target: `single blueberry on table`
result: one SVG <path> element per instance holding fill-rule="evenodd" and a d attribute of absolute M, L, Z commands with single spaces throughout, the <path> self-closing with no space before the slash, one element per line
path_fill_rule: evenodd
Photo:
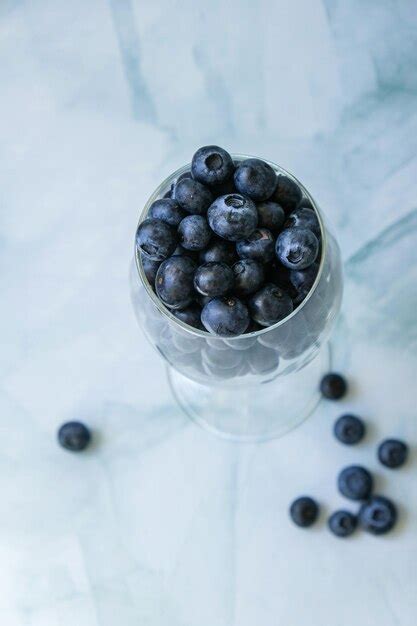
<path fill-rule="evenodd" d="M 256 228 L 248 238 L 237 242 L 236 249 L 240 258 L 249 258 L 264 263 L 270 262 L 274 257 L 275 240 L 271 232 L 265 228 Z"/>
<path fill-rule="evenodd" d="M 236 247 L 234 243 L 218 238 L 212 238 L 208 246 L 200 252 L 199 258 L 201 263 L 214 262 L 225 263 L 231 266 L 237 259 Z"/>
<path fill-rule="evenodd" d="M 234 289 L 237 295 L 246 296 L 256 292 L 260 289 L 264 281 L 264 270 L 262 265 L 256 261 L 251 259 L 242 259 L 233 264 L 232 269 L 234 274 L 235 284 Z"/>
<path fill-rule="evenodd" d="M 234 174 L 234 180 L 237 190 L 241 193 L 255 201 L 263 201 L 268 199 L 274 192 L 276 185 L 276 175 L 272 167 L 260 159 L 252 158 L 240 162 L 237 167 Z"/>
<path fill-rule="evenodd" d="M 389 532 L 394 526 L 397 520 L 397 510 L 393 502 L 386 497 L 375 495 L 361 506 L 358 517 L 360 526 L 366 531 L 375 535 L 380 535 Z"/>
<path fill-rule="evenodd" d="M 323 396 L 328 399 L 335 400 L 339 400 L 346 394 L 348 387 L 347 383 L 344 377 L 337 373 L 332 372 L 325 375 L 322 379 L 320 383 L 320 390 Z"/>
<path fill-rule="evenodd" d="M 373 480 L 371 475 L 368 470 L 361 466 L 352 465 L 345 468 L 341 471 L 338 477 L 338 488 L 341 494 L 350 499 L 355 500 L 365 500 L 370 497 L 373 487 Z"/>
<path fill-rule="evenodd" d="M 342 443 L 349 445 L 354 445 L 363 439 L 365 432 L 365 426 L 363 421 L 357 416 L 346 414 L 337 419 L 334 425 L 334 436 Z"/>
<path fill-rule="evenodd" d="M 148 281 L 150 285 L 154 288 L 157 271 L 159 267 L 161 262 L 157 261 L 153 261 L 147 257 L 141 252 L 141 261 L 144 272 Z"/>
<path fill-rule="evenodd" d="M 248 302 L 249 311 L 253 319 L 263 327 L 270 326 L 280 321 L 289 315 L 293 310 L 293 304 L 291 299 L 287 293 L 278 286 L 268 283 L 257 292 L 251 296 Z"/>
<path fill-rule="evenodd" d="M 238 299 L 232 296 L 227 297 L 214 298 L 204 306 L 201 316 L 201 320 L 207 331 L 218 336 L 229 337 L 241 335 L 247 330 L 250 322 L 250 317 L 247 307 Z"/>
<path fill-rule="evenodd" d="M 194 296 L 193 278 L 197 266 L 193 260 L 185 256 L 172 256 L 161 264 L 158 270 L 155 283 L 156 292 L 161 301 L 169 308 L 174 309 L 178 309 L 183 308 L 191 304 Z"/>
<path fill-rule="evenodd" d="M 282 207 L 278 203 L 271 201 L 264 201 L 257 204 L 258 218 L 258 223 L 260 227 L 266 228 L 272 231 L 277 231 L 281 229 L 285 220 L 285 213 Z"/>
<path fill-rule="evenodd" d="M 281 205 L 285 212 L 289 213 L 297 207 L 302 197 L 302 193 L 298 185 L 290 178 L 284 175 L 278 175 L 276 187 L 271 199 Z"/>
<path fill-rule="evenodd" d="M 174 251 L 177 245 L 178 241 L 177 235 L 173 227 L 162 221 L 157 219 L 145 219 L 138 227 L 136 237 L 136 242 L 138 247 L 144 256 L 154 261 L 162 261 L 169 257 Z"/>
<path fill-rule="evenodd" d="M 223 263 L 209 262 L 197 268 L 194 277 L 194 286 L 197 292 L 204 296 L 214 297 L 224 295 L 232 290 L 234 283 L 234 275 L 232 269 L 227 265 Z"/>
<path fill-rule="evenodd" d="M 181 222 L 178 228 L 178 233 L 181 245 L 187 250 L 196 251 L 204 249 L 208 244 L 212 234 L 208 224 L 206 218 L 200 215 L 187 215 Z"/>
<path fill-rule="evenodd" d="M 60 445 L 64 448 L 70 451 L 76 452 L 84 450 L 89 444 L 91 440 L 91 433 L 87 426 L 80 422 L 72 421 L 63 424 L 58 431 L 58 440 Z"/>
<path fill-rule="evenodd" d="M 344 538 L 350 536 L 355 530 L 357 526 L 357 517 L 349 511 L 343 510 L 338 510 L 331 515 L 328 520 L 328 526 L 331 532 L 338 537 Z"/>
<path fill-rule="evenodd" d="M 195 328 L 201 330 L 205 330 L 201 322 L 201 307 L 194 303 L 187 307 L 177 310 L 173 310 L 173 315 L 183 322 Z"/>
<path fill-rule="evenodd" d="M 253 201 L 239 194 L 229 194 L 216 199 L 209 208 L 207 216 L 210 227 L 218 236 L 229 241 L 238 241 L 246 238 L 256 229 L 258 218 L 256 207 Z"/>
<path fill-rule="evenodd" d="M 187 214 L 179 205 L 175 200 L 168 198 L 163 198 L 153 202 L 149 210 L 148 217 L 152 219 L 158 219 L 165 222 L 171 226 L 177 227 L 181 221 Z"/>
<path fill-rule="evenodd" d="M 303 270 L 312 265 L 318 256 L 319 246 L 319 242 L 317 238 L 311 230 L 304 228 L 289 228 L 282 231 L 278 236 L 276 242 L 276 255 L 278 259 L 282 264 L 290 269 L 297 270 Z"/>
<path fill-rule="evenodd" d="M 190 178 L 184 178 L 176 183 L 173 192 L 173 197 L 184 210 L 191 214 L 197 214 L 201 215 L 206 213 L 208 208 L 213 200 L 212 192 L 206 187 L 197 181 Z"/>
<path fill-rule="evenodd" d="M 378 446 L 378 460 L 385 466 L 392 469 L 402 466 L 406 461 L 408 453 L 408 446 L 402 441 L 395 439 L 386 439 Z"/>
<path fill-rule="evenodd" d="M 192 159 L 191 170 L 193 178 L 201 183 L 211 186 L 215 186 L 223 183 L 230 179 L 234 171 L 235 167 L 230 154 L 223 149 L 214 145 L 205 146 L 196 151 Z"/>
<path fill-rule="evenodd" d="M 310 291 L 315 281 L 319 267 L 319 263 L 314 263 L 305 270 L 290 270 L 289 279 L 296 292 L 296 295 L 293 300 L 298 304 L 304 300 Z"/>
<path fill-rule="evenodd" d="M 306 528 L 314 524 L 318 517 L 319 509 L 317 502 L 310 497 L 306 496 L 302 496 L 293 501 L 290 507 L 290 516 L 292 520 L 297 526 Z"/>
<path fill-rule="evenodd" d="M 311 209 L 304 207 L 300 207 L 291 212 L 285 222 L 284 228 L 294 228 L 292 227 L 306 228 L 312 231 L 316 236 L 319 240 L 321 237 L 321 231 L 319 222 L 315 211 Z"/>

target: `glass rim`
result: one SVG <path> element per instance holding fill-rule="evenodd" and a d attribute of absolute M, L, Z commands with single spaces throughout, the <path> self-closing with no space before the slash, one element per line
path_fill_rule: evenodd
<path fill-rule="evenodd" d="M 217 335 L 197 329 L 187 324 L 175 316 L 159 299 L 151 287 L 146 277 L 136 243 L 136 233 L 139 226 L 147 217 L 151 205 L 155 200 L 160 199 L 162 191 L 168 187 L 177 178 L 185 172 L 191 170 L 191 163 L 181 166 L 161 182 L 148 199 L 141 211 L 135 233 L 134 248 L 134 256 L 139 277 L 153 303 L 159 311 L 163 315 L 190 334 L 202 338 L 223 341 L 238 341 L 244 339 L 255 338 L 283 326 L 301 312 L 316 290 L 322 275 L 326 257 L 328 253 L 327 235 L 322 214 L 314 199 L 302 183 L 290 172 L 281 166 L 266 159 L 261 159 L 272 167 L 273 169 L 295 181 L 312 205 L 318 218 L 322 239 L 320 265 L 315 280 L 309 292 L 300 305 L 287 316 L 273 325 L 252 332 L 229 337 Z M 237 153 L 231 153 L 232 159 L 241 161 L 246 159 L 259 157 Z"/>

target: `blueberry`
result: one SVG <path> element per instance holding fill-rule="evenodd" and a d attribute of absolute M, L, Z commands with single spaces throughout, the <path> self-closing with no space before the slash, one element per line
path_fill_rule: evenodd
<path fill-rule="evenodd" d="M 177 227 L 181 221 L 186 215 L 186 213 L 175 200 L 168 198 L 156 200 L 150 207 L 148 215 L 149 218 L 162 220 L 171 226 Z"/>
<path fill-rule="evenodd" d="M 189 257 L 183 256 L 173 256 L 162 263 L 158 270 L 155 283 L 156 291 L 157 295 L 168 308 L 177 309 L 183 308 L 191 304 L 194 295 L 193 282 L 194 273 L 197 267 L 195 263 Z"/>
<path fill-rule="evenodd" d="M 173 197 L 183 209 L 192 214 L 204 215 L 213 200 L 213 196 L 209 189 L 197 181 L 190 178 L 184 178 L 176 183 L 173 193 Z"/>
<path fill-rule="evenodd" d="M 200 263 L 214 262 L 225 263 L 228 265 L 232 265 L 237 260 L 236 247 L 234 243 L 218 238 L 211 240 L 207 248 L 206 248 L 200 252 Z"/>
<path fill-rule="evenodd" d="M 345 468 L 341 471 L 338 477 L 338 488 L 341 494 L 350 499 L 355 500 L 364 500 L 370 497 L 373 487 L 373 480 L 371 474 L 364 467 L 352 465 Z"/>
<path fill-rule="evenodd" d="M 284 228 L 292 228 L 297 227 L 302 228 L 306 228 L 312 231 L 316 236 L 319 240 L 321 237 L 321 231 L 318 219 L 316 214 L 314 210 L 304 207 L 300 207 L 291 212 L 284 224 Z"/>
<path fill-rule="evenodd" d="M 277 351 L 262 345 L 259 343 L 255 343 L 250 349 L 248 353 L 248 360 L 250 371 L 254 374 L 263 374 L 270 373 L 278 369 L 279 365 L 279 356 Z"/>
<path fill-rule="evenodd" d="M 174 316 L 181 320 L 183 322 L 195 328 L 201 330 L 205 330 L 201 322 L 201 307 L 196 304 L 192 304 L 182 309 L 173 311 Z"/>
<path fill-rule="evenodd" d="M 251 259 L 241 259 L 232 266 L 235 280 L 235 291 L 237 295 L 246 296 L 256 292 L 260 289 L 264 281 L 264 270 L 262 265 L 256 261 Z"/>
<path fill-rule="evenodd" d="M 349 445 L 357 444 L 364 436 L 365 432 L 365 426 L 362 420 L 354 415 L 346 414 L 337 419 L 334 425 L 334 435 L 340 442 Z"/>
<path fill-rule="evenodd" d="M 297 270 L 301 270 L 305 269 L 314 263 L 318 255 L 319 247 L 319 243 L 317 238 L 311 230 L 304 228 L 290 228 L 282 231 L 278 236 L 276 242 L 276 255 L 278 259 L 282 264 L 290 269 Z"/>
<path fill-rule="evenodd" d="M 59 429 L 58 434 L 58 440 L 60 445 L 65 449 L 76 452 L 84 450 L 89 444 L 91 440 L 91 434 L 89 428 L 82 423 L 76 421 L 72 421 L 63 424 Z"/>
<path fill-rule="evenodd" d="M 200 215 L 187 215 L 181 222 L 178 228 L 178 232 L 181 244 L 186 250 L 197 251 L 204 249 L 208 244 L 212 235 L 208 224 L 206 218 Z"/>
<path fill-rule="evenodd" d="M 160 265 L 160 261 L 153 261 L 147 257 L 141 252 L 141 261 L 144 272 L 148 281 L 150 285 L 154 288 L 157 271 Z"/>
<path fill-rule="evenodd" d="M 408 451 L 408 446 L 402 441 L 394 439 L 386 439 L 378 446 L 378 460 L 385 466 L 391 468 L 397 468 L 403 465 L 407 459 Z"/>
<path fill-rule="evenodd" d="M 314 263 L 304 270 L 291 270 L 289 274 L 289 279 L 297 294 L 294 299 L 297 304 L 304 300 L 310 291 L 315 281 L 319 267 L 318 263 Z"/>
<path fill-rule="evenodd" d="M 252 318 L 263 327 L 270 326 L 278 322 L 288 316 L 293 311 L 293 304 L 291 299 L 288 294 L 279 287 L 272 284 L 268 283 L 251 297 L 248 304 Z"/>
<path fill-rule="evenodd" d="M 136 239 L 137 246 L 146 257 L 154 261 L 162 261 L 171 255 L 177 246 L 177 236 L 174 229 L 163 221 L 155 219 L 145 219 L 139 226 L 137 230 Z"/>
<path fill-rule="evenodd" d="M 235 336 L 243 334 L 249 326 L 250 319 L 247 307 L 238 299 L 234 297 L 213 298 L 204 306 L 201 316 L 201 320 L 206 329 L 211 333 L 217 335 L 227 337 Z"/>
<path fill-rule="evenodd" d="M 262 201 L 267 200 L 271 196 L 275 189 L 276 183 L 276 175 L 272 167 L 260 159 L 251 158 L 240 162 L 234 174 L 234 180 L 237 190 L 241 193 L 255 201 Z"/>
<path fill-rule="evenodd" d="M 292 298 L 296 297 L 297 293 L 290 280 L 290 270 L 282 265 L 277 259 L 265 268 L 266 276 L 267 281 L 272 283 L 280 287 L 286 291 Z"/>
<path fill-rule="evenodd" d="M 197 263 L 198 263 L 199 257 L 199 251 L 194 251 L 185 249 L 181 244 L 178 244 L 172 256 L 187 256 L 189 257 Z"/>
<path fill-rule="evenodd" d="M 204 296 L 215 297 L 224 295 L 233 289 L 234 282 L 234 275 L 232 269 L 224 263 L 209 262 L 197 268 L 194 278 L 194 286 L 198 293 Z"/>
<path fill-rule="evenodd" d="M 275 239 L 270 231 L 264 228 L 256 228 L 247 239 L 237 242 L 236 247 L 238 255 L 242 258 L 250 258 L 258 261 L 262 263 L 267 263 L 274 258 Z"/>
<path fill-rule="evenodd" d="M 292 520 L 297 526 L 304 527 L 308 527 L 314 524 L 317 519 L 319 512 L 319 507 L 315 500 L 308 496 L 304 496 L 296 499 L 290 506 L 290 516 Z"/>
<path fill-rule="evenodd" d="M 266 228 L 272 231 L 280 230 L 284 223 L 285 219 L 285 213 L 282 207 L 278 203 L 271 201 L 264 201 L 257 205 L 258 216 L 258 220 L 259 226 Z"/>
<path fill-rule="evenodd" d="M 357 526 L 357 517 L 349 511 L 343 510 L 338 510 L 331 515 L 328 520 L 328 526 L 332 533 L 338 537 L 342 537 L 342 538 L 350 536 L 355 530 Z"/>
<path fill-rule="evenodd" d="M 346 380 L 340 374 L 332 372 L 325 375 L 322 379 L 320 385 L 320 390 L 322 394 L 325 398 L 333 400 L 337 400 L 341 398 L 346 394 L 348 387 Z"/>
<path fill-rule="evenodd" d="M 191 167 L 192 174 L 194 179 L 206 185 L 218 185 L 223 183 L 231 177 L 235 168 L 230 154 L 218 146 L 211 145 L 200 148 L 193 156 Z"/>
<path fill-rule="evenodd" d="M 286 213 L 293 211 L 298 205 L 302 197 L 302 193 L 298 185 L 290 178 L 284 175 L 279 175 L 277 178 L 277 184 L 272 198 L 271 199 L 280 204 Z"/>
<path fill-rule="evenodd" d="M 209 302 L 213 299 L 211 296 L 204 296 L 200 294 L 197 293 L 196 295 L 196 299 L 198 303 L 201 307 L 202 308 Z"/>
<path fill-rule="evenodd" d="M 219 236 L 229 241 L 238 241 L 246 238 L 256 229 L 258 217 L 255 204 L 250 199 L 238 194 L 232 194 L 218 197 L 213 203 L 208 210 L 208 219 L 211 229 Z"/>
<path fill-rule="evenodd" d="M 359 511 L 359 522 L 361 527 L 366 531 L 375 535 L 379 535 L 389 532 L 394 526 L 397 519 L 397 511 L 395 506 L 392 501 L 385 497 L 375 495 L 362 505 Z"/>

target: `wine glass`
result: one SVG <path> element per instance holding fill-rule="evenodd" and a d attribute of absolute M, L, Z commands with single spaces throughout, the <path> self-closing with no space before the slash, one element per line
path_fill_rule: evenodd
<path fill-rule="evenodd" d="M 135 315 L 147 338 L 167 363 L 168 378 L 175 399 L 190 418 L 215 434 L 237 441 L 259 441 L 281 436 L 299 424 L 309 416 L 320 400 L 319 383 L 322 376 L 331 369 L 331 353 L 328 340 L 340 309 L 343 289 L 342 265 L 339 247 L 314 199 L 294 176 L 276 164 L 268 162 L 277 174 L 283 174 L 296 182 L 316 212 L 321 231 L 321 255 L 317 277 L 308 295 L 289 316 L 272 326 L 231 338 L 218 337 L 185 324 L 171 313 L 159 300 L 148 281 L 136 245 L 130 273 L 131 296 Z M 190 165 L 185 165 L 172 174 L 156 189 L 147 202 L 140 216 L 139 223 L 146 219 L 151 203 L 167 194 L 179 176 L 190 170 Z M 233 159 L 237 162 L 252 157 L 234 154 Z"/>

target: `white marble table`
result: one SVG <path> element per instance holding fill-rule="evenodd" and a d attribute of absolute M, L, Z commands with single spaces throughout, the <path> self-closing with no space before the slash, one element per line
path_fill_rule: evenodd
<path fill-rule="evenodd" d="M 417 12 L 413 0 L 374 3 L 307 0 L 268 2 L 133 2 L 129 0 L 56 1 L 4 0 L 0 6 L 0 280 L 1 290 L 0 425 L 0 625 L 5 626 L 254 626 L 347 626 L 368 624 L 412 626 L 417 612 L 417 482 L 415 449 L 408 467 L 394 474 L 377 467 L 374 444 L 383 437 L 397 434 L 416 446 L 417 242 Z M 158 181 L 205 143 L 220 143 L 232 151 L 258 154 L 286 166 L 305 182 L 335 225 L 346 263 L 343 339 L 337 364 L 352 381 L 352 393 L 340 406 L 322 404 L 310 420 L 284 438 L 266 444 L 237 446 L 215 438 L 185 420 L 170 396 L 162 364 L 137 327 L 129 305 L 127 277 L 137 212 Z M 378 539 L 360 533 L 346 543 L 331 536 L 325 528 L 325 514 L 343 502 L 334 488 L 337 469 L 349 462 L 362 462 L 376 472 L 378 488 L 400 503 L 401 521 L 393 535 Z M 58 449 L 54 436 L 60 422 L 75 418 L 84 420 L 96 430 L 96 444 L 87 454 L 75 456 Z M 371 432 L 362 446 L 350 450 L 333 442 L 332 419 L 347 409 L 365 416 Z M 286 511 L 291 498 L 305 491 L 318 497 L 325 510 L 320 524 L 308 533 L 291 526 Z"/>

